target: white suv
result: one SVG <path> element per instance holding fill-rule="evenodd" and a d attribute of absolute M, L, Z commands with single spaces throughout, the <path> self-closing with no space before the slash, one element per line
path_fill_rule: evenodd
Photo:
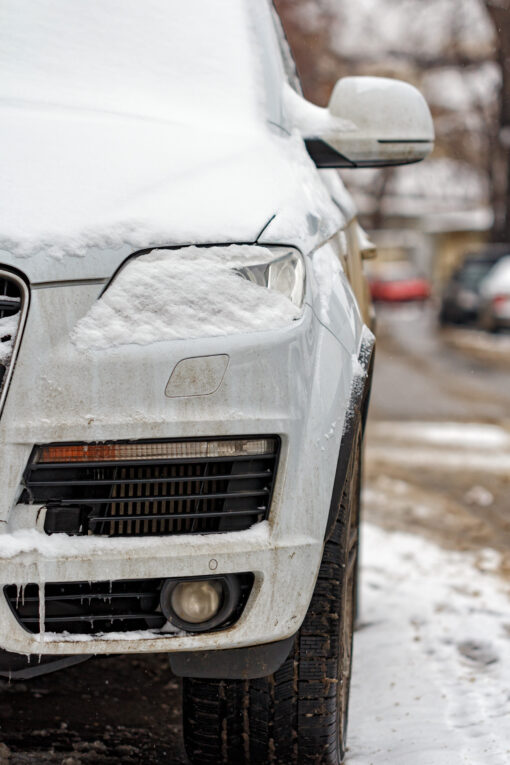
<path fill-rule="evenodd" d="M 0 137 L 2 157 L 0 240 L 1 417 L 0 582 L 0 671 L 21 678 L 77 662 L 92 654 L 167 652 L 173 672 L 184 677 L 185 742 L 194 763 L 340 763 L 344 757 L 356 580 L 361 442 L 368 401 L 374 341 L 361 259 L 373 250 L 357 222 L 353 205 L 334 168 L 406 163 L 423 159 L 433 145 L 433 127 L 426 103 L 412 87 L 395 81 L 352 77 L 338 82 L 327 110 L 303 100 L 276 14 L 266 1 L 92 0 L 3 0 L 0 34 Z"/>

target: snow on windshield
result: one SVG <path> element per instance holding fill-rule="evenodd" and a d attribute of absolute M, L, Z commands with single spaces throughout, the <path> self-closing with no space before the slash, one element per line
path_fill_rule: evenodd
<path fill-rule="evenodd" d="M 0 99 L 18 103 L 33 103 L 139 116 L 173 121 L 182 119 L 184 110 L 204 113 L 233 113 L 252 119 L 257 113 L 256 74 L 252 58 L 253 50 L 247 4 L 238 0 L 185 0 L 22 0 L 2 0 L 0 32 Z"/>

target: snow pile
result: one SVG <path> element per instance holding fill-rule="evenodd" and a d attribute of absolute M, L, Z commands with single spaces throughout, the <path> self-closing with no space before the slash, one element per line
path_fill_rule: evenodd
<path fill-rule="evenodd" d="M 236 270 L 244 266 L 266 263 L 274 259 L 274 254 L 265 247 L 233 246 L 204 248 L 192 247 L 175 250 L 155 250 L 148 254 L 133 259 L 124 267 L 104 294 L 78 323 L 72 332 L 72 339 L 78 350 L 103 349 L 132 343 L 143 345 L 164 340 L 187 339 L 268 330 L 286 326 L 301 315 L 301 310 L 282 294 L 257 285 L 242 277 Z"/>
<path fill-rule="evenodd" d="M 15 315 L 0 318 L 0 364 L 6 365 L 11 356 L 19 321 L 19 314 L 13 314 Z"/>
<path fill-rule="evenodd" d="M 463 763 L 482 765 L 505 765 L 508 761 L 508 727 L 505 722 L 510 718 L 510 644 L 508 630 L 508 583 L 492 574 L 497 554 L 490 550 L 475 554 L 446 552 L 416 536 L 383 532 L 370 524 L 363 527 L 363 566 L 361 605 L 361 626 L 355 636 L 353 677 L 351 697 L 348 763 L 366 765 L 376 762 L 380 765 L 455 765 Z"/>

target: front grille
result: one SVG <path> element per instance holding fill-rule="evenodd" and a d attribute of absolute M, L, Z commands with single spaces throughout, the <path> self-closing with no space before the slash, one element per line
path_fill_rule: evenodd
<path fill-rule="evenodd" d="M 219 457 L 177 457 L 170 459 L 138 459 L 104 462 L 64 462 L 56 463 L 38 462 L 36 453 L 26 473 L 22 502 L 43 504 L 47 506 L 45 529 L 47 533 L 63 532 L 80 535 L 125 536 L 155 536 L 175 534 L 210 533 L 243 530 L 267 518 L 274 484 L 279 440 L 274 437 L 263 442 L 271 445 L 266 454 Z M 180 442 L 185 446 L 191 442 Z"/>
<path fill-rule="evenodd" d="M 44 620 L 44 632 L 100 635 L 104 633 L 149 630 L 159 633 L 167 621 L 160 609 L 160 591 L 165 579 L 154 579 L 88 582 L 47 583 L 40 588 L 44 593 L 44 609 L 41 609 L 39 584 L 31 583 L 24 586 L 8 585 L 4 587 L 4 593 L 11 608 L 19 623 L 30 633 L 37 634 L 41 632 L 40 625 Z M 237 621 L 247 601 L 253 582 L 253 574 L 240 574 L 241 595 L 238 605 L 228 621 L 216 629 L 224 629 Z"/>
<path fill-rule="evenodd" d="M 12 279 L 8 278 L 4 273 L 0 277 L 0 391 L 2 386 L 11 357 L 15 338 L 18 328 L 21 315 L 22 301 L 22 296 L 20 284 Z"/>

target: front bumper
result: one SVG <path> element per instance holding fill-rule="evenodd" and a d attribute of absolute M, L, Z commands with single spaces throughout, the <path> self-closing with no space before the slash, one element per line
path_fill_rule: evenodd
<path fill-rule="evenodd" d="M 320 562 L 340 443 L 361 338 L 356 336 L 353 318 L 346 309 L 344 326 L 352 325 L 352 347 L 340 343 L 307 307 L 302 319 L 285 330 L 244 335 L 131 346 L 82 355 L 69 342 L 69 332 L 87 308 L 98 286 L 58 288 L 66 310 L 55 311 L 53 289 L 34 291 L 24 336 L 0 426 L 1 461 L 0 480 L 5 489 L 0 500 L 0 589 L 10 584 L 207 576 L 211 574 L 252 572 L 256 580 L 240 620 L 226 630 L 206 634 L 168 635 L 113 633 L 103 636 L 27 633 L 16 619 L 4 597 L 0 596 L 0 647 L 13 652 L 31 654 L 63 654 L 210 650 L 262 644 L 285 639 L 299 630 L 311 598 Z M 40 531 L 41 507 L 17 504 L 24 471 L 35 443 L 256 435 L 277 434 L 282 444 L 269 521 L 245 531 L 222 534 L 117 539 L 55 535 L 49 537 Z M 169 398 L 164 394 L 171 372 L 182 359 L 227 354 L 230 360 L 220 388 L 208 395 Z"/>
<path fill-rule="evenodd" d="M 52 634 L 32 635 L 21 628 L 4 598 L 0 598 L 1 643 L 3 648 L 17 653 L 52 654 L 146 652 L 203 650 L 228 647 L 234 648 L 280 640 L 296 632 L 308 606 L 322 552 L 322 540 L 293 535 L 276 540 L 268 522 L 246 531 L 219 535 L 174 538 L 120 539 L 72 539 L 62 536 L 49 538 L 37 532 L 6 535 L 0 541 L 0 580 L 4 583 L 21 582 L 115 580 L 133 578 L 134 571 L 139 578 L 194 576 L 207 576 L 211 574 L 211 561 L 215 561 L 215 574 L 250 571 L 256 575 L 250 598 L 239 620 L 227 630 L 207 634 L 154 636 L 150 631 L 133 639 L 130 633 L 110 633 L 106 637 Z M 18 551 L 11 557 L 7 557 L 16 547 Z"/>

